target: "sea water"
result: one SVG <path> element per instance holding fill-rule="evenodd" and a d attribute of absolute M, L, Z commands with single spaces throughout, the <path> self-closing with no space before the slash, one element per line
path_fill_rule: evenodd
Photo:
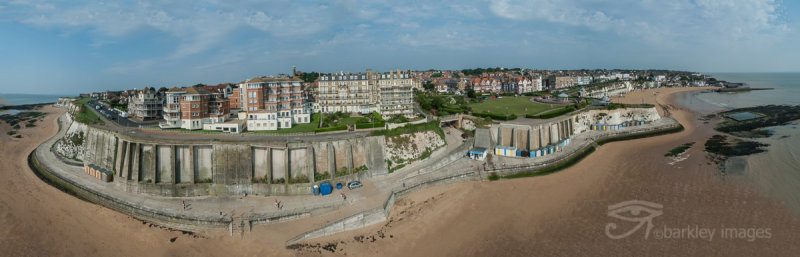
<path fill-rule="evenodd" d="M 55 103 L 61 95 L 37 94 L 4 94 L 0 93 L 0 106 L 15 105 L 35 104 L 44 103 Z"/>
<path fill-rule="evenodd" d="M 761 191 L 773 196 L 800 216 L 800 124 L 796 121 L 788 125 L 766 128 L 775 134 L 767 138 L 751 139 L 768 144 L 767 152 L 743 157 L 732 167 L 725 167 L 731 169 L 731 173 L 749 183 L 754 183 Z M 742 82 L 753 88 L 775 88 L 771 90 L 763 90 L 743 92 L 715 93 L 692 93 L 678 97 L 677 101 L 681 104 L 689 107 L 703 114 L 730 109 L 772 104 L 781 105 L 800 105 L 800 73 L 726 73 L 722 74 L 711 74 L 714 78 L 731 82 Z"/>
<path fill-rule="evenodd" d="M 44 103 L 55 103 L 60 96 L 58 95 L 34 94 L 0 94 L 0 107 L 4 106 L 15 105 L 37 104 Z M 0 110 L 0 115 L 15 115 L 23 111 L 22 110 L 10 109 L 5 110 Z"/>

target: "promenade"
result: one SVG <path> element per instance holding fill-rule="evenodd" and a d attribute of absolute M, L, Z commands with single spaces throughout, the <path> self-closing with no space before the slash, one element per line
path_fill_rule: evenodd
<path fill-rule="evenodd" d="M 396 193 L 403 194 L 433 185 L 458 181 L 484 179 L 488 175 L 487 170 L 531 170 L 555 164 L 568 158 L 577 152 L 594 143 L 595 139 L 650 131 L 679 126 L 673 118 L 663 118 L 656 122 L 637 127 L 631 127 L 618 131 L 591 131 L 576 135 L 563 152 L 533 159 L 525 158 L 494 157 L 493 165 L 487 165 L 482 161 L 470 160 L 464 156 L 472 144 L 472 139 L 464 143 L 460 137 L 460 131 L 453 128 L 446 128 L 446 146 L 436 151 L 430 158 L 414 163 L 395 172 L 363 181 L 364 187 L 353 190 L 344 188 L 326 196 L 301 195 L 273 196 L 247 195 L 228 197 L 207 196 L 199 197 L 159 197 L 126 192 L 119 184 L 102 182 L 84 173 L 83 168 L 63 163 L 50 149 L 57 139 L 63 136 L 68 125 L 63 115 L 59 120 L 62 129 L 33 152 L 35 158 L 42 167 L 63 181 L 97 197 L 83 197 L 100 204 L 143 220 L 173 228 L 194 231 L 215 227 L 244 232 L 245 227 L 297 219 L 302 219 L 318 226 L 325 226 L 330 222 L 381 209 L 392 202 Z M 275 204 L 276 199 L 281 204 L 279 209 Z M 340 192 L 346 195 L 346 200 L 340 196 Z M 184 200 L 187 204 L 186 210 L 182 204 Z"/>

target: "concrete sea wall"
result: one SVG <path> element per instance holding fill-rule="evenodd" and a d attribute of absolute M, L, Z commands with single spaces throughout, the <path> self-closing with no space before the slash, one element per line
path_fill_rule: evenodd
<path fill-rule="evenodd" d="M 264 195 L 309 194 L 316 174 L 329 173 L 329 179 L 338 182 L 367 178 L 388 173 L 383 155 L 385 144 L 385 137 L 361 137 L 300 142 L 260 141 L 224 141 L 177 136 L 173 139 L 150 139 L 147 133 L 123 133 L 110 129 L 73 122 L 73 110 L 79 109 L 69 102 L 59 104 L 69 110 L 67 132 L 62 143 L 56 144 L 53 150 L 66 159 L 75 159 L 84 163 L 97 165 L 114 173 L 114 183 L 123 191 L 162 196 L 242 195 L 247 194 Z M 76 146 L 67 137 L 80 134 L 84 139 Z M 348 172 L 337 177 L 335 171 L 347 168 Z M 355 168 L 366 166 L 367 171 L 354 172 Z"/>

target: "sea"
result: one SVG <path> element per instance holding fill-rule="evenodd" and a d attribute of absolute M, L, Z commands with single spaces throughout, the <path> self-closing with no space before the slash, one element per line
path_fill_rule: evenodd
<path fill-rule="evenodd" d="M 736 157 L 726 163 L 725 167 L 732 178 L 754 185 L 761 191 L 780 201 L 800 216 L 800 121 L 795 121 L 787 125 L 767 128 L 775 133 L 771 137 L 752 140 L 769 144 L 766 152 L 743 157 Z M 677 98 L 678 102 L 703 114 L 732 109 L 762 105 L 800 105 L 800 73 L 719 73 L 709 75 L 717 79 L 732 82 L 741 82 L 752 88 L 774 88 L 770 90 L 763 90 L 744 92 L 714 93 L 707 93 L 691 92 Z"/>
<path fill-rule="evenodd" d="M 41 103 L 55 103 L 59 97 L 63 97 L 63 95 L 37 94 L 6 94 L 0 93 L 0 107 L 12 105 L 38 104 Z M 22 111 L 18 110 L 12 108 L 7 110 L 0 110 L 0 115 L 14 115 Z"/>

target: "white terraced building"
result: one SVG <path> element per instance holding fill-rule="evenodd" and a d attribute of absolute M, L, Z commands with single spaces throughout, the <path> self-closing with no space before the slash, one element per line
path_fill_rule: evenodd
<path fill-rule="evenodd" d="M 241 110 L 247 121 L 246 126 L 248 131 L 262 131 L 284 129 L 290 128 L 295 124 L 303 124 L 311 122 L 312 109 L 310 104 L 301 79 L 297 78 L 289 78 L 259 77 L 240 83 L 238 90 L 233 91 L 232 97 L 238 97 Z"/>
<path fill-rule="evenodd" d="M 393 71 L 382 73 L 374 72 L 368 69 L 365 73 L 340 73 L 328 74 L 320 76 L 317 82 L 316 97 L 313 108 L 320 113 L 333 113 L 338 112 L 368 114 L 376 111 L 385 117 L 397 115 L 413 116 L 413 98 L 412 89 L 415 85 L 415 81 L 412 77 L 410 70 L 406 72 L 400 71 Z"/>

